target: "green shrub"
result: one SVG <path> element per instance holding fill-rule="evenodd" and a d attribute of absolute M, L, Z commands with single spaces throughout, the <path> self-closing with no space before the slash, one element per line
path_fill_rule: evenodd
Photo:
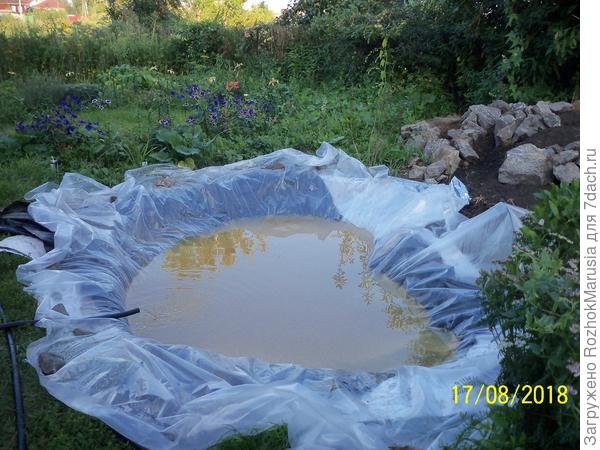
<path fill-rule="evenodd" d="M 24 103 L 24 99 L 17 87 L 17 85 L 13 80 L 0 82 L 0 97 L 2 100 L 2 106 L 0 109 L 0 123 L 6 123 L 12 125 L 22 117 L 25 104 Z"/>
<path fill-rule="evenodd" d="M 23 101 L 24 105 L 28 111 L 36 111 L 54 106 L 65 96 L 67 88 L 62 79 L 56 75 L 35 73 L 18 83 L 18 92 Z"/>
<path fill-rule="evenodd" d="M 497 384 L 507 385 L 512 393 L 518 385 L 540 385 L 553 387 L 555 395 L 559 386 L 567 386 L 568 400 L 567 404 L 550 403 L 546 400 L 541 405 L 516 403 L 513 407 L 499 405 L 493 408 L 485 419 L 471 426 L 457 447 L 492 449 L 511 448 L 544 449 L 577 448 L 579 444 L 579 235 L 579 181 L 567 185 L 555 186 L 539 195 L 540 202 L 525 220 L 521 233 L 514 246 L 512 255 L 494 271 L 482 274 L 480 284 L 484 297 L 483 304 L 489 325 L 501 347 L 501 371 Z M 466 436 L 476 430 L 483 434 L 483 439 L 478 439 L 468 445 Z"/>

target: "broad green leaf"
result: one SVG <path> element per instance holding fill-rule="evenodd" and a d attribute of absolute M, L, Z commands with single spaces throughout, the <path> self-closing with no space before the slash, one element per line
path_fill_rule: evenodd
<path fill-rule="evenodd" d="M 184 155 L 195 155 L 199 153 L 200 149 L 193 147 L 188 147 L 181 145 L 176 145 L 178 146 L 174 146 L 174 150 L 179 154 Z"/>
<path fill-rule="evenodd" d="M 172 159 L 168 152 L 164 151 L 165 150 L 160 150 L 160 151 L 152 153 L 149 157 L 154 160 L 158 162 L 162 162 L 165 163 L 170 162 L 173 160 Z"/>

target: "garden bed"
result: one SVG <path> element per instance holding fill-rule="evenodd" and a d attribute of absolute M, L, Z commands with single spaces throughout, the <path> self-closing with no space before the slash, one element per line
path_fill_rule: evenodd
<path fill-rule="evenodd" d="M 464 207 L 461 212 L 470 218 L 477 215 L 499 202 L 504 202 L 529 209 L 538 201 L 534 194 L 545 188 L 535 185 L 522 184 L 516 185 L 500 183 L 498 179 L 498 171 L 505 159 L 508 148 L 495 144 L 493 135 L 489 135 L 477 142 L 474 147 L 480 157 L 479 161 L 459 168 L 454 174 L 467 186 L 471 199 L 470 204 Z M 563 146 L 580 139 L 579 111 L 571 111 L 560 114 L 561 126 L 542 130 L 533 136 L 519 143 L 524 144 L 531 143 L 540 148 L 544 148 L 557 144 Z"/>

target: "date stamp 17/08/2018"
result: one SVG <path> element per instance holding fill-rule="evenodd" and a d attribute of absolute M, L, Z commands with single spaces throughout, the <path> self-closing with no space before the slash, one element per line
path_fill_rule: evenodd
<path fill-rule="evenodd" d="M 567 385 L 551 386 L 520 384 L 511 392 L 508 386 L 504 385 L 487 385 L 483 384 L 479 387 L 472 385 L 453 385 L 452 390 L 454 404 L 464 403 L 476 405 L 480 403 L 506 405 L 513 405 L 516 403 L 537 405 L 546 404 L 554 404 L 563 405 L 567 403 L 569 391 Z"/>

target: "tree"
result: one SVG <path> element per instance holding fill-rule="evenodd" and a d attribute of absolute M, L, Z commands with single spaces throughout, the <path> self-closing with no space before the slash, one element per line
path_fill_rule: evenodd
<path fill-rule="evenodd" d="M 128 12 L 132 12 L 137 16 L 139 20 L 143 22 L 151 18 L 155 18 L 162 19 L 166 18 L 171 10 L 180 8 L 181 0 L 107 0 L 107 13 L 112 20 L 118 20 L 123 18 Z"/>

